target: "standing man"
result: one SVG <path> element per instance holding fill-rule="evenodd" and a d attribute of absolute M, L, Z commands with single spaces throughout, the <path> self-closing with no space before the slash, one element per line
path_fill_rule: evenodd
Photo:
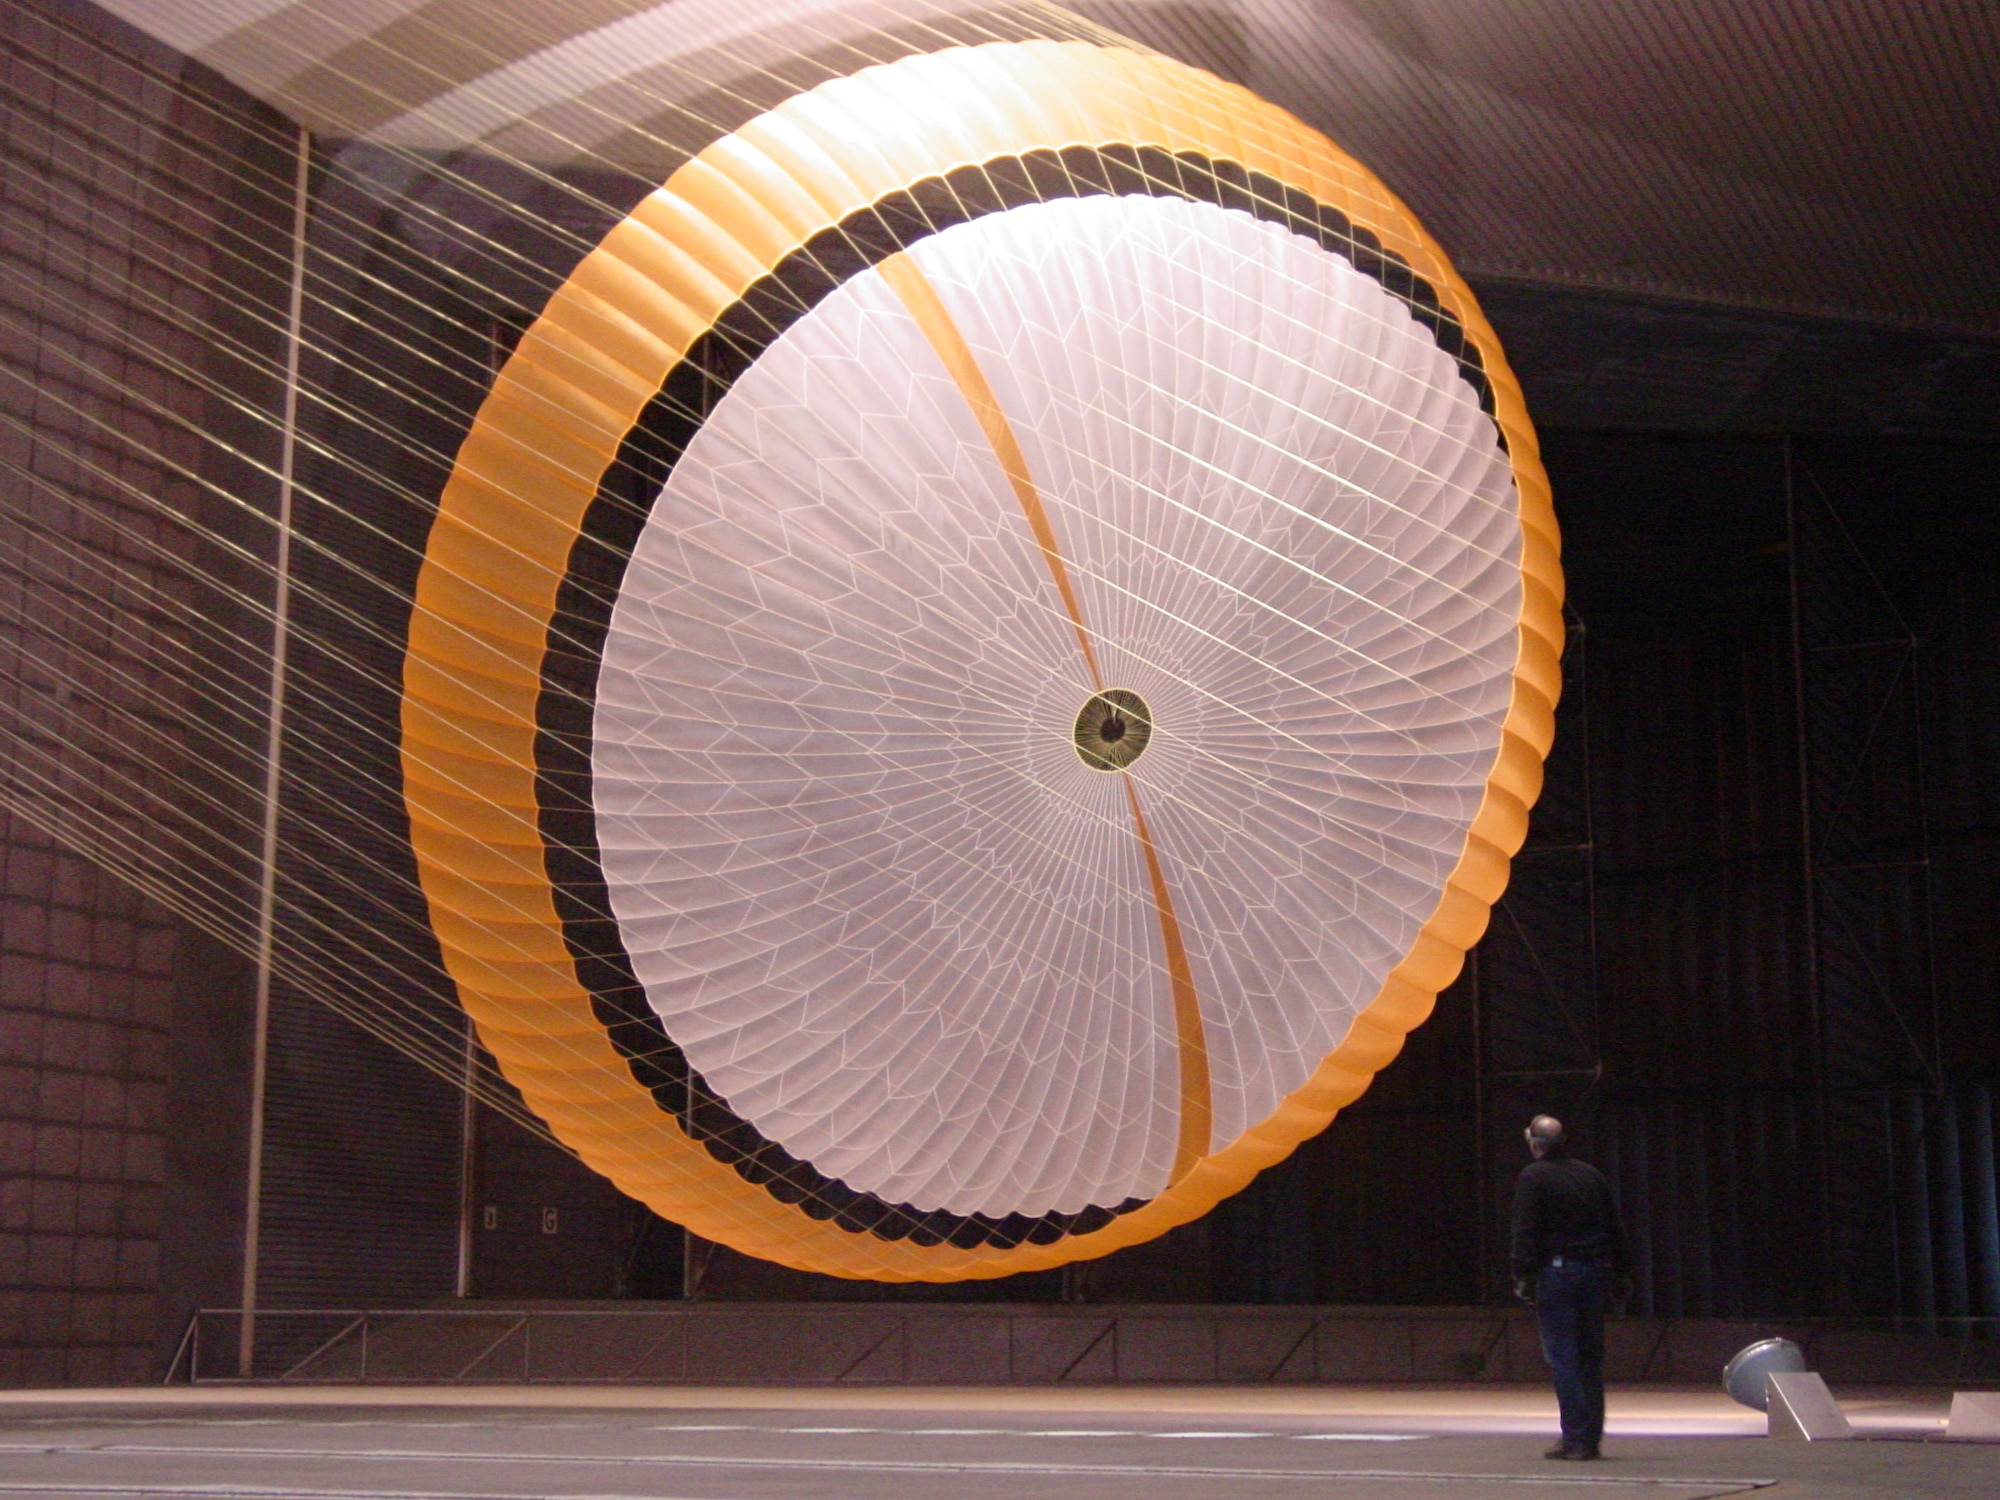
<path fill-rule="evenodd" d="M 1524 1134 L 1534 1159 L 1520 1174 L 1514 1196 L 1510 1253 L 1516 1296 L 1535 1305 L 1543 1351 L 1552 1371 L 1560 1408 L 1562 1441 L 1544 1455 L 1551 1460 L 1598 1460 L 1606 1407 L 1603 1386 L 1604 1318 L 1612 1281 L 1625 1277 L 1625 1255 L 1617 1208 L 1605 1178 L 1593 1167 L 1566 1155 L 1563 1125 L 1543 1114 L 1532 1121 Z"/>

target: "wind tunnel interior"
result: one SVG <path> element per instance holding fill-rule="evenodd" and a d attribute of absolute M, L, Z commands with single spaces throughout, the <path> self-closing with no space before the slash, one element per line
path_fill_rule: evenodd
<path fill-rule="evenodd" d="M 274 1306 L 396 1306 L 450 1299 L 1488 1305 L 1504 1301 L 1503 1220 L 1523 1119 L 1552 1109 L 1619 1186 L 1637 1245 L 1638 1311 L 1655 1317 L 2000 1316 L 1993 1140 L 2000 1078 L 1996 885 L 2000 527 L 1992 505 L 2000 349 L 1989 339 L 1482 278 L 1476 286 L 1527 388 L 1564 524 L 1572 640 L 1547 791 L 1488 936 L 1397 1062 L 1331 1128 L 1201 1221 L 1098 1262 L 991 1283 L 889 1287 L 791 1272 L 685 1236 L 550 1145 L 466 1039 L 413 886 L 398 797 L 394 729 L 407 604 L 435 496 L 488 380 L 546 293 L 651 183 L 636 172 L 532 176 L 476 159 L 419 163 L 334 140 L 314 144 L 297 487 L 298 584 L 282 812 L 280 944 L 319 957 L 273 988 L 261 1290 Z M 22 1310 L 0 1380 L 130 1380 L 162 1365 L 191 1308 L 235 1300 L 252 979 L 231 936 L 254 914 L 239 832 L 254 826 L 255 717 L 230 642 L 266 649 L 275 479 L 267 412 L 279 394 L 296 130 L 234 86 L 82 4 L 37 0 L 9 10 L 4 339 L 7 713 L 10 794 L 0 972 L 11 1198 L 0 1236 L 0 1291 Z M 202 922 L 159 898 L 172 870 L 200 872 Z M 100 607 L 117 585 L 144 605 L 114 630 Z"/>

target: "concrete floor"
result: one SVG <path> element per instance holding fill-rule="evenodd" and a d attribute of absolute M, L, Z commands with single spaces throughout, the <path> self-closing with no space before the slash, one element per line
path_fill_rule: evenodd
<path fill-rule="evenodd" d="M 1937 1392 L 1842 1393 L 1862 1442 L 1809 1444 L 1764 1439 L 1761 1418 L 1710 1390 L 1615 1390 L 1603 1464 L 1551 1464 L 1539 1456 L 1554 1430 L 1554 1403 L 1544 1388 L 1451 1387 L 917 1388 L 395 1387 L 202 1388 L 0 1392 L 0 1497 L 230 1497 L 234 1500 L 866 1500 L 1471 1500 L 1689 1500 L 1754 1493 L 1778 1500 L 1991 1500 L 2000 1495 L 2000 1447 L 1941 1440 L 1946 1397 Z"/>

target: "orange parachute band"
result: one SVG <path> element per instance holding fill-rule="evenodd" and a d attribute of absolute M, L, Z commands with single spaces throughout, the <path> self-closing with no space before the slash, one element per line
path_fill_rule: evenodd
<path fill-rule="evenodd" d="M 402 759 L 412 838 L 433 926 L 463 1005 L 504 1073 L 562 1141 L 624 1192 L 702 1236 L 799 1269 L 885 1281 L 987 1279 L 1103 1255 L 1197 1218 L 1322 1129 L 1395 1057 L 1482 934 L 1539 791 L 1560 683 L 1562 573 L 1550 494 L 1518 386 L 1469 290 L 1405 207 L 1364 168 L 1282 110 L 1203 72 L 1135 50 L 1053 41 L 991 44 L 904 58 L 801 93 L 701 152 L 611 231 L 556 292 L 495 381 L 445 487 L 419 579 L 404 676 Z M 1428 921 L 1342 1039 L 1265 1119 L 1181 1164 L 1165 1191 L 1098 1228 L 1038 1243 L 960 1245 L 883 1238 L 784 1201 L 717 1158 L 640 1084 L 599 1017 L 568 943 L 548 865 L 537 766 L 538 705 L 560 590 L 590 507 L 635 423 L 698 339 L 787 257 L 871 206 L 956 170 L 1075 148 L 1187 154 L 1272 181 L 1344 216 L 1427 282 L 1480 357 L 1512 473 L 1519 516 L 1519 616 L 1512 688 L 1480 804 Z"/>

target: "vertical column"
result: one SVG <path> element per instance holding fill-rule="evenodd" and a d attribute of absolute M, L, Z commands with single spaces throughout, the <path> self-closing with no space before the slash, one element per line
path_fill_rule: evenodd
<path fill-rule="evenodd" d="M 1975 1250 L 1976 1274 L 1980 1292 L 1979 1315 L 2000 1319 L 2000 1180 L 1994 1141 L 1994 1100 L 1992 1090 L 1982 1087 L 1971 1093 L 1971 1239 Z"/>
<path fill-rule="evenodd" d="M 254 1363 L 270 1014 L 275 939 L 282 756 L 291 592 L 291 553 L 305 264 L 312 142 L 310 132 L 303 125 L 298 130 L 292 244 L 292 266 L 287 313 L 285 371 L 274 569 L 272 650 L 265 760 L 255 961 L 255 998 L 238 1362 L 240 1375 L 251 1375 Z"/>
<path fill-rule="evenodd" d="M 1831 490 L 1787 441 L 1785 453 L 1792 670 L 1798 753 L 1802 958 L 1811 1030 L 1823 1311 L 1843 1314 L 1936 1316 L 1938 1284 L 1929 1197 L 1939 1186 L 1937 1157 L 1925 1144 L 1946 1087 L 1939 1035 L 1922 716 L 1915 634 Z M 1877 1230 L 1882 1206 L 1894 1200 L 1904 1237 L 1892 1245 Z"/>
<path fill-rule="evenodd" d="M 461 1079 L 460 1158 L 458 1193 L 458 1237 L 454 1295 L 461 1299 L 472 1296 L 477 1200 L 477 1166 L 478 1100 L 476 1092 L 478 1053 L 476 1029 L 469 1015 L 464 1018 L 464 1059 Z"/>

